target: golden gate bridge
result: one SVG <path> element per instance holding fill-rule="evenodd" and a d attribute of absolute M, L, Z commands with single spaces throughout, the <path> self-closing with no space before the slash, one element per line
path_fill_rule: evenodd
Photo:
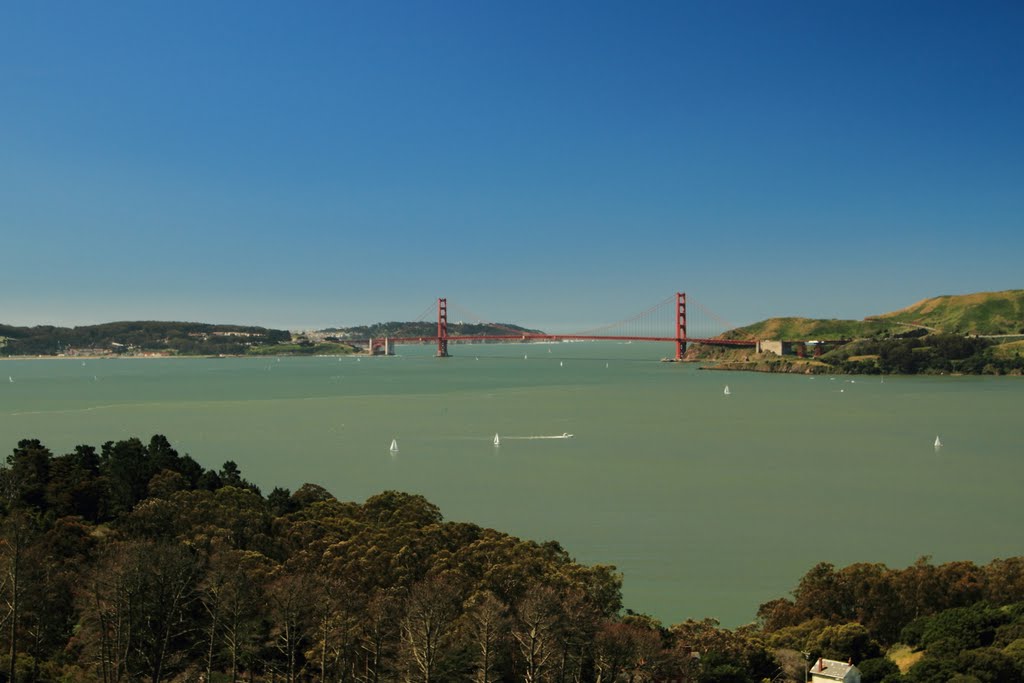
<path fill-rule="evenodd" d="M 449 343 L 567 341 L 595 340 L 675 343 L 675 357 L 669 360 L 682 361 L 688 343 L 735 347 L 755 347 L 757 340 L 724 338 L 708 333 L 692 336 L 688 333 L 694 326 L 693 314 L 688 319 L 686 294 L 680 292 L 629 318 L 593 329 L 574 333 L 553 333 L 531 332 L 484 320 L 461 308 L 461 313 L 480 324 L 507 331 L 503 334 L 456 335 L 449 332 L 448 312 L 450 307 L 446 298 L 438 298 L 436 304 L 437 335 L 423 336 L 399 336 L 360 340 L 346 339 L 347 343 L 363 345 L 372 351 L 383 347 L 387 354 L 393 344 L 437 344 L 437 357 L 449 357 Z M 703 306 L 697 304 L 700 320 L 698 329 L 727 329 L 733 327 Z M 417 320 L 422 323 L 435 310 L 432 303 Z"/>

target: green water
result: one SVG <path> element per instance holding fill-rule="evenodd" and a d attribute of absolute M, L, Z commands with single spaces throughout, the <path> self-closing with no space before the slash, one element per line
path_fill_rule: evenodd
<path fill-rule="evenodd" d="M 937 561 L 968 559 L 981 562 L 1024 553 L 1022 414 L 1024 383 L 1020 378 L 819 378 L 701 371 L 691 365 L 657 363 L 672 347 L 649 344 L 567 343 L 554 345 L 454 346 L 452 359 L 434 359 L 430 347 L 401 347 L 396 358 L 172 359 L 113 360 L 21 360 L 0 362 L 0 445 L 9 450 L 19 438 L 37 437 L 58 454 L 77 445 L 161 433 L 209 468 L 234 459 L 247 477 L 265 489 L 319 482 L 341 499 L 361 500 L 386 488 L 420 493 L 441 507 L 447 519 L 470 521 L 536 540 L 557 539 L 578 561 L 615 564 L 625 574 L 625 605 L 671 623 L 713 615 L 730 627 L 752 620 L 760 603 L 786 594 L 815 562 L 878 561 L 901 567 L 928 553 Z M 572 439 L 527 439 L 567 433 Z M 387 452 L 394 437 L 401 452 Z M 945 446 L 932 448 L 937 433 Z"/>

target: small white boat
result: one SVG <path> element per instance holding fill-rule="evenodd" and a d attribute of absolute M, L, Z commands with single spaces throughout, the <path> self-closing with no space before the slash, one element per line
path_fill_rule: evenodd
<path fill-rule="evenodd" d="M 397 441 L 396 439 L 393 439 L 390 446 L 390 449 L 389 449 L 391 453 L 397 453 L 399 450 L 398 446 Z"/>
<path fill-rule="evenodd" d="M 13 377 L 12 376 L 8 376 L 10 377 L 8 378 L 10 383 L 14 383 Z"/>
<path fill-rule="evenodd" d="M 726 385 L 724 389 L 724 395 L 729 396 L 727 395 L 731 395 L 731 393 L 730 389 L 728 385 Z"/>
<path fill-rule="evenodd" d="M 560 367 L 563 367 L 564 366 L 564 362 L 560 361 Z"/>
<path fill-rule="evenodd" d="M 937 435 L 934 442 L 934 448 L 937 450 L 941 448 L 942 444 L 940 439 L 938 435 Z"/>
<path fill-rule="evenodd" d="M 493 444 L 496 447 L 500 446 L 500 439 L 498 434 L 496 433 L 494 437 Z"/>
<path fill-rule="evenodd" d="M 563 433 L 562 438 L 566 439 L 573 438 L 574 435 L 570 433 Z"/>
<path fill-rule="evenodd" d="M 528 355 L 525 355 L 524 353 L 524 360 L 528 359 Z"/>

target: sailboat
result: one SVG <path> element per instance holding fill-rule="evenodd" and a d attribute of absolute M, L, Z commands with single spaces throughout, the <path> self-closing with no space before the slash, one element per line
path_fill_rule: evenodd
<path fill-rule="evenodd" d="M 393 439 L 390 446 L 390 449 L 389 449 L 392 454 L 397 453 L 399 450 L 396 439 Z"/>
<path fill-rule="evenodd" d="M 731 393 L 730 389 L 728 385 L 726 385 L 724 389 L 724 395 L 730 395 Z"/>
<path fill-rule="evenodd" d="M 942 444 L 940 439 L 938 435 L 937 435 L 934 442 L 934 448 L 937 450 L 941 448 Z"/>
<path fill-rule="evenodd" d="M 560 367 L 563 367 L 564 366 L 564 362 L 562 361 L 560 361 Z"/>
<path fill-rule="evenodd" d="M 494 437 L 493 444 L 496 447 L 500 446 L 500 439 L 498 434 L 496 433 Z"/>

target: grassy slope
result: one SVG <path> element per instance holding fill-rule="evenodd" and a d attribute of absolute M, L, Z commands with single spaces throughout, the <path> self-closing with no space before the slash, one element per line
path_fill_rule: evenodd
<path fill-rule="evenodd" d="M 862 321 L 834 319 L 814 319 L 794 317 L 772 318 L 726 332 L 723 336 L 727 338 L 758 339 L 848 339 L 868 337 L 881 332 L 907 332 L 907 325 L 925 326 L 941 331 L 968 334 L 1024 334 L 1024 290 L 1009 290 L 1001 292 L 987 292 L 953 296 L 942 296 L 924 300 L 904 309 L 871 317 Z"/>
<path fill-rule="evenodd" d="M 962 295 L 942 296 L 926 299 L 901 310 L 876 316 L 877 320 L 910 323 L 935 328 L 941 331 L 966 334 L 1012 334 L 1024 332 L 1024 290 L 1008 290 L 999 292 L 985 292 Z"/>
<path fill-rule="evenodd" d="M 996 357 L 1005 358 L 1010 358 L 1018 356 L 1024 356 L 1024 340 L 1020 341 L 1016 341 L 1000 344 L 992 347 L 992 352 Z"/>
<path fill-rule="evenodd" d="M 833 339 L 849 339 L 870 336 L 879 332 L 898 331 L 904 327 L 887 322 L 828 319 L 813 319 L 794 317 L 773 318 L 732 330 L 722 335 L 728 338 L 749 339 L 784 339 L 788 340 Z"/>
<path fill-rule="evenodd" d="M 908 331 L 908 325 L 921 325 L 943 331 L 970 334 L 1007 334 L 1024 332 L 1024 290 L 1011 290 L 1002 292 L 978 293 L 959 296 L 944 296 L 928 299 L 901 310 L 872 317 L 863 321 L 832 319 L 812 319 L 795 317 L 773 318 L 731 330 L 723 334 L 724 338 L 743 339 L 831 340 L 864 338 L 880 333 L 899 333 Z M 731 361 L 753 360 L 751 349 L 735 350 L 694 345 L 687 356 L 692 359 Z M 1024 342 L 1009 341 L 994 348 L 996 355 L 1008 357 L 1024 354 Z"/>

